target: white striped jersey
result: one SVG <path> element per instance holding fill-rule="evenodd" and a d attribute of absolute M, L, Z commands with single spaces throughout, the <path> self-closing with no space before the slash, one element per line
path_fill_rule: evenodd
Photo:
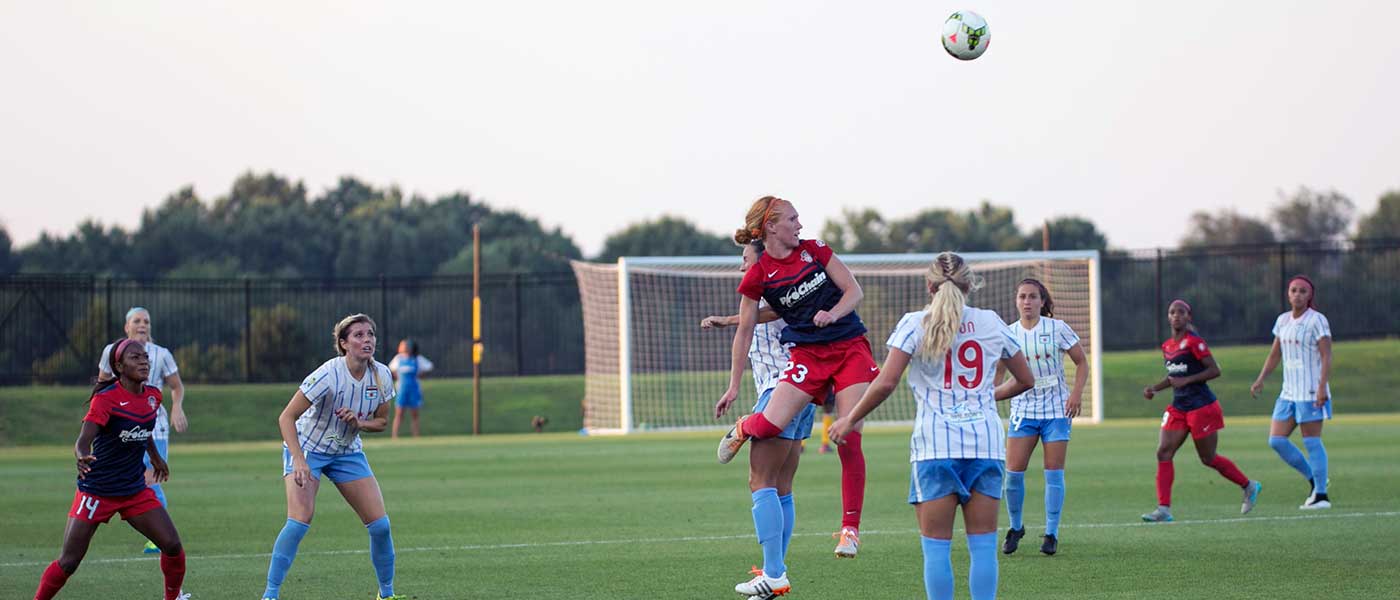
<path fill-rule="evenodd" d="M 928 361 L 918 355 L 918 350 L 924 336 L 923 323 L 927 310 L 905 314 L 887 342 L 888 346 L 911 354 L 907 377 L 917 408 L 911 443 L 911 462 L 940 459 L 988 459 L 1005 460 L 1005 431 L 996 410 L 994 394 L 996 362 L 1022 352 L 996 312 L 964 306 L 958 334 L 947 354 Z"/>
<path fill-rule="evenodd" d="M 1011 417 L 1043 419 L 1065 418 L 1067 401 L 1070 392 L 1064 368 L 1064 353 L 1079 343 L 1080 339 L 1068 324 L 1063 321 L 1047 317 L 1039 317 L 1039 323 L 1031 330 L 1026 330 L 1018 319 L 1006 325 L 1007 332 L 1016 339 L 1027 360 L 1035 381 L 1034 387 L 1011 400 Z"/>
<path fill-rule="evenodd" d="M 1321 357 L 1317 344 L 1323 337 L 1331 337 L 1330 325 L 1326 316 L 1309 307 L 1301 316 L 1295 319 L 1290 311 L 1280 314 L 1272 331 L 1279 342 L 1283 367 L 1283 384 L 1280 398 L 1291 401 L 1315 401 L 1317 388 L 1321 375 Z M 1330 398 L 1330 383 L 1326 392 Z"/>
<path fill-rule="evenodd" d="M 392 400 L 396 394 L 388 366 L 374 361 L 373 370 L 367 369 L 359 381 L 352 377 L 344 357 L 336 357 L 325 362 L 302 382 L 299 388 L 312 405 L 295 423 L 302 452 L 316 452 L 326 454 L 344 454 L 358 452 L 363 447 L 357 427 L 343 422 L 334 414 L 337 408 L 348 408 L 364 418 L 370 418 L 380 405 Z"/>
<path fill-rule="evenodd" d="M 790 359 L 789 350 L 778 340 L 786 324 L 781 318 L 767 323 L 758 323 L 755 327 L 748 355 L 757 395 L 761 396 L 765 391 L 775 388 L 786 364 Z M 760 308 L 767 307 L 766 302 L 760 302 Z"/>
<path fill-rule="evenodd" d="M 168 349 L 153 342 L 146 342 L 144 346 L 148 355 L 150 367 L 150 372 L 146 384 L 162 390 L 166 377 L 177 374 L 178 369 L 172 353 Z M 152 437 L 156 439 L 169 439 L 170 428 L 169 417 L 164 401 L 157 407 L 157 418 Z M 110 354 L 113 344 L 108 344 L 102 351 L 99 361 L 99 371 L 104 378 L 113 375 L 109 360 Z"/>

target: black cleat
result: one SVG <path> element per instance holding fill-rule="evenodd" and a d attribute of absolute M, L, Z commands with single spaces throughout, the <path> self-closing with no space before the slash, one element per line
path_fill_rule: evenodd
<path fill-rule="evenodd" d="M 1047 534 L 1048 535 L 1043 536 L 1043 542 L 1040 549 L 1041 552 L 1047 555 L 1053 556 L 1057 551 L 1058 541 L 1056 536 Z"/>
<path fill-rule="evenodd" d="M 1002 550 L 1004 554 L 1012 554 L 1018 549 L 1020 540 L 1025 536 L 1025 528 L 1023 527 L 1020 529 L 1008 529 Z"/>

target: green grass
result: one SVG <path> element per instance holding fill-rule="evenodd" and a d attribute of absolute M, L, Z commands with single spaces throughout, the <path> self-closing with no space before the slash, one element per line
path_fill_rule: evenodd
<path fill-rule="evenodd" d="M 365 445 L 389 506 L 398 554 L 398 591 L 414 598 L 733 598 L 732 587 L 760 557 L 752 532 L 744 466 L 714 464 L 714 434 L 686 434 L 596 437 L 562 434 L 435 438 L 395 442 L 372 436 Z M 1138 515 L 1152 508 L 1156 422 L 1138 419 L 1076 429 L 1069 460 L 1067 497 L 1059 556 L 1042 557 L 1029 536 L 1020 554 L 1000 558 L 1001 598 L 1391 598 L 1400 587 L 1400 510 L 1393 495 L 1400 485 L 1394 442 L 1400 415 L 1343 415 L 1327 425 L 1334 510 L 1300 513 L 1306 484 L 1265 445 L 1266 419 L 1231 417 L 1219 449 L 1265 485 L 1258 508 L 1245 518 L 1238 514 L 1240 490 L 1199 464 L 1188 447 L 1178 458 L 1174 524 L 1140 524 Z M 839 512 L 838 461 L 834 455 L 805 454 L 796 487 L 798 522 L 788 561 L 796 599 L 904 599 L 922 597 L 920 546 L 907 496 L 907 430 L 884 428 L 866 433 L 869 472 L 861 556 L 841 562 L 830 555 Z M 190 557 L 186 587 L 200 600 L 257 598 L 264 581 L 268 552 L 285 516 L 277 444 L 260 443 L 177 445 L 172 459 L 171 510 Z M 73 483 L 70 451 L 65 445 L 6 449 L 0 453 L 0 474 L 7 486 L 0 509 L 0 598 L 29 598 L 44 567 L 58 552 Z M 328 484 L 322 491 L 317 514 L 283 591 L 286 600 L 372 597 L 374 583 L 363 526 Z M 141 539 L 123 523 L 101 528 L 86 561 L 61 595 L 66 600 L 160 597 L 157 561 L 139 555 Z M 1035 537 L 1041 522 L 1041 469 L 1034 465 L 1028 474 L 1027 523 Z M 966 598 L 967 557 L 962 534 L 953 541 L 959 598 Z"/>
<path fill-rule="evenodd" d="M 193 425 L 187 433 L 175 435 L 176 443 L 277 439 L 275 418 L 294 390 L 294 384 L 194 385 L 189 385 L 187 413 Z M 530 432 L 530 419 L 537 414 L 550 418 L 546 431 L 571 432 L 582 427 L 583 376 L 510 377 L 483 379 L 483 433 Z M 1336 344 L 1332 386 L 1336 414 L 1350 414 L 1400 411 L 1400 368 L 1400 340 L 1374 340 Z M 72 386 L 0 387 L 0 446 L 72 443 L 89 389 Z M 708 420 L 710 400 L 696 404 L 696 389 L 713 389 L 716 397 L 727 382 L 727 373 L 693 372 L 665 376 L 638 376 L 635 394 L 664 400 L 637 406 L 637 418 L 655 427 Z M 1169 392 L 1147 402 L 1141 395 L 1142 387 L 1162 379 L 1164 372 L 1159 350 L 1107 353 L 1103 358 L 1106 413 L 1107 417 L 1158 417 L 1169 400 Z M 1260 399 L 1251 399 L 1248 390 L 1268 351 L 1267 345 L 1213 348 L 1224 374 L 1211 383 L 1228 416 L 1270 415 L 1281 381 L 1281 369 L 1275 372 Z M 452 435 L 471 431 L 471 384 L 469 380 L 426 378 L 423 382 L 425 398 L 423 429 L 425 435 Z M 71 427 L 55 427 L 56 423 L 70 423 Z"/>

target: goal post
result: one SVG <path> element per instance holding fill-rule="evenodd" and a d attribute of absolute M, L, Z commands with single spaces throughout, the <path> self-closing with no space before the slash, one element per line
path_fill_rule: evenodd
<path fill-rule="evenodd" d="M 592 434 L 625 433 L 646 430 L 681 430 L 723 427 L 731 423 L 713 418 L 713 406 L 728 384 L 733 328 L 703 331 L 698 326 L 705 316 L 733 314 L 738 308 L 739 258 L 737 248 L 734 256 L 678 257 L 622 257 L 614 264 L 573 261 L 583 309 L 585 342 L 584 430 Z M 969 296 L 969 305 L 994 310 L 1007 321 L 1017 318 L 1014 300 L 1016 284 L 1025 277 L 1035 277 L 1047 285 L 1055 304 L 1055 317 L 1066 321 L 1080 337 L 1090 369 L 1080 422 L 1099 423 L 1103 417 L 1099 252 L 1091 251 L 960 253 L 984 280 L 984 287 Z M 876 360 L 882 362 L 887 351 L 884 342 L 903 314 L 921 309 L 929 302 L 923 275 L 936 254 L 845 254 L 840 257 L 860 283 L 865 296 L 857 311 L 864 321 Z M 915 408 L 907 386 L 901 385 L 894 396 L 868 418 L 873 422 L 912 422 Z M 756 401 L 754 387 L 746 374 L 732 412 L 743 415 Z M 1073 381 L 1073 363 L 1066 359 L 1067 376 Z"/>

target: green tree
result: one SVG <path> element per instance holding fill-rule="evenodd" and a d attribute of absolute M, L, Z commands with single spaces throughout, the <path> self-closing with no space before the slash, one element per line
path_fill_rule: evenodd
<path fill-rule="evenodd" d="M 822 239 L 838 253 L 885 253 L 894 251 L 889 244 L 890 235 L 889 228 L 881 215 L 875 209 L 868 208 L 860 210 L 843 209 L 839 220 L 827 221 L 822 230 Z"/>
<path fill-rule="evenodd" d="M 654 221 L 646 221 L 630 225 L 624 229 L 610 235 L 605 239 L 602 251 L 594 260 L 605 262 L 614 261 L 621 256 L 695 256 L 736 254 L 737 250 L 732 240 L 720 235 L 711 234 L 701 231 L 685 219 L 669 216 L 664 216 Z"/>
<path fill-rule="evenodd" d="M 1182 248 L 1195 248 L 1208 246 L 1254 244 L 1269 244 L 1277 242 L 1273 231 L 1266 222 L 1237 212 L 1232 209 L 1228 209 L 1216 214 L 1201 211 L 1191 214 L 1189 221 L 1189 232 L 1179 240 Z"/>
<path fill-rule="evenodd" d="M 1305 187 L 1301 187 L 1291 196 L 1280 195 L 1280 202 L 1273 207 L 1271 215 L 1282 241 L 1312 241 L 1336 239 L 1343 235 L 1351 223 L 1355 209 L 1351 200 L 1334 190 L 1317 192 Z"/>
<path fill-rule="evenodd" d="M 139 263 L 129 257 L 130 237 L 120 226 L 108 228 L 89 218 L 80 223 L 75 232 L 64 239 L 44 232 L 36 242 L 20 250 L 21 268 L 22 272 L 41 273 L 81 273 L 129 275 L 138 274 Z"/>
<path fill-rule="evenodd" d="M 12 241 L 4 227 L 0 225 L 0 276 L 11 274 L 18 270 L 18 260 L 12 249 Z"/>
<path fill-rule="evenodd" d="M 1091 221 L 1077 216 L 1056 217 L 1048 223 L 1050 250 L 1093 250 L 1106 251 L 1108 247 L 1107 239 Z M 1043 233 L 1040 227 L 1033 227 L 1025 236 L 1024 247 L 1038 251 L 1043 248 Z"/>
<path fill-rule="evenodd" d="M 1375 211 L 1359 219 L 1358 223 L 1357 238 L 1362 239 L 1384 238 L 1400 239 L 1400 190 L 1391 190 L 1382 195 Z"/>

